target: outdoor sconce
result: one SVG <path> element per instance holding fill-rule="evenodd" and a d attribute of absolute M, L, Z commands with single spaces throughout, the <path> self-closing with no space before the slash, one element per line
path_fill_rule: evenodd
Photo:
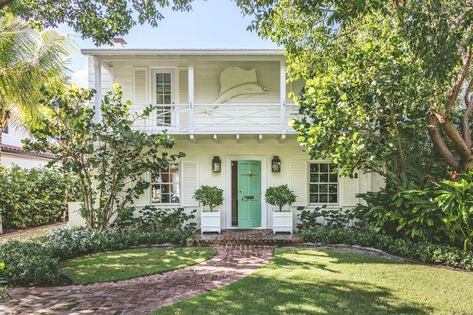
<path fill-rule="evenodd" d="M 279 173 L 281 170 L 281 159 L 280 161 L 279 156 L 273 156 L 272 162 L 271 164 L 271 168 L 272 172 L 277 173 Z"/>
<path fill-rule="evenodd" d="M 219 157 L 215 155 L 212 161 L 212 172 L 217 173 L 221 172 L 221 161 Z"/>

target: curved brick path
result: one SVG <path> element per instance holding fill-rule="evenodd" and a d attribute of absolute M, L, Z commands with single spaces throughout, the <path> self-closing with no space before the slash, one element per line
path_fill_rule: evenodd
<path fill-rule="evenodd" d="M 261 245 L 229 245 L 225 246 L 216 246 L 216 255 L 208 261 L 189 267 L 160 274 L 116 282 L 102 283 L 90 285 L 76 285 L 60 287 L 38 288 L 16 288 L 9 290 L 12 299 L 6 300 L 0 300 L 0 314 L 145 314 L 150 311 L 204 293 L 209 290 L 223 286 L 235 281 L 253 272 L 271 259 L 274 247 Z"/>

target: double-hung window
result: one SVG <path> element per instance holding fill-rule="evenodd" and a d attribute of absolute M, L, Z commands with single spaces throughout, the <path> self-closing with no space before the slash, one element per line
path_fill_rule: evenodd
<path fill-rule="evenodd" d="M 171 163 L 167 165 L 169 166 L 153 171 L 151 174 L 151 202 L 154 204 L 180 204 L 180 165 L 177 163 Z"/>
<path fill-rule="evenodd" d="M 309 201 L 312 204 L 338 204 L 339 200 L 339 187 L 338 174 L 333 165 L 329 163 L 310 163 L 309 172 L 309 190 L 310 194 Z"/>

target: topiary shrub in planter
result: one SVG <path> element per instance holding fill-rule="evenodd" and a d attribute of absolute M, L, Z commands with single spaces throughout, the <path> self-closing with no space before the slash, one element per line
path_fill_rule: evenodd
<path fill-rule="evenodd" d="M 265 197 L 266 202 L 271 205 L 279 207 L 277 209 L 273 209 L 273 232 L 286 232 L 293 233 L 293 216 L 292 211 L 288 207 L 287 211 L 283 211 L 283 207 L 292 205 L 296 200 L 296 195 L 291 191 L 287 185 L 279 185 L 281 186 L 270 187 L 266 190 Z"/>
<path fill-rule="evenodd" d="M 201 213 L 201 232 L 216 232 L 221 233 L 221 216 L 220 211 L 214 211 L 215 207 L 217 207 L 223 204 L 223 190 L 217 187 L 213 186 L 208 186 L 204 185 L 194 192 L 194 199 L 202 203 L 203 206 L 209 208 L 207 212 L 205 208 Z"/>

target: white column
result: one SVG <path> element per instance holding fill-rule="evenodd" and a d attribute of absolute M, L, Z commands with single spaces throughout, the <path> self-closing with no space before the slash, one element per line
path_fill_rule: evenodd
<path fill-rule="evenodd" d="M 287 94 L 286 89 L 286 68 L 285 59 L 280 61 L 280 128 L 282 133 L 286 133 L 287 128 L 286 109 L 286 98 Z"/>
<path fill-rule="evenodd" d="M 188 89 L 189 109 L 189 133 L 193 133 L 194 131 L 194 79 L 194 64 L 190 63 L 188 66 Z"/>
<path fill-rule="evenodd" d="M 98 57 L 94 57 L 94 89 L 96 90 L 95 99 L 95 121 L 100 123 L 101 119 L 101 111 L 100 107 L 101 99 L 101 84 L 102 80 L 101 75 L 101 63 Z"/>

